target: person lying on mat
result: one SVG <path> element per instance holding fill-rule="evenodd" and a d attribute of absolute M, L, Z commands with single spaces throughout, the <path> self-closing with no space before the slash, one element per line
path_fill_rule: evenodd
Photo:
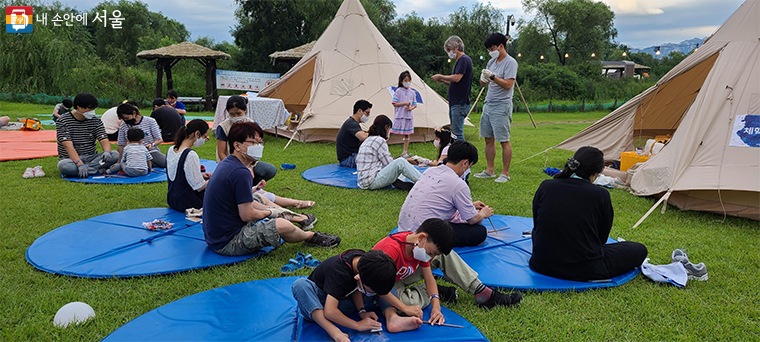
<path fill-rule="evenodd" d="M 398 223 L 399 231 L 406 232 L 416 230 L 425 219 L 432 218 L 438 218 L 449 221 L 454 231 L 454 247 L 474 246 L 483 242 L 487 236 L 486 228 L 480 223 L 485 219 L 493 215 L 493 209 L 480 201 L 472 201 L 470 190 L 465 181 L 461 178 L 478 160 L 478 149 L 469 142 L 457 140 L 449 147 L 446 164 L 429 168 L 422 173 L 421 177 L 408 194 L 400 211 Z"/>
<path fill-rule="evenodd" d="M 121 154 L 127 143 L 127 130 L 134 128 L 140 128 L 145 134 L 143 144 L 151 154 L 153 158 L 153 166 L 161 168 L 166 168 L 166 156 L 156 147 L 163 142 L 160 129 L 155 119 L 141 115 L 138 107 L 128 102 L 120 104 L 117 108 L 117 114 L 119 119 L 124 120 L 119 129 L 117 143 L 119 154 Z"/>
<path fill-rule="evenodd" d="M 368 331 L 382 327 L 375 312 L 366 310 L 366 304 L 370 304 L 374 296 L 387 297 L 394 283 L 396 268 L 392 259 L 381 251 L 375 250 L 367 252 L 356 249 L 352 249 L 327 259 L 314 269 L 308 278 L 299 278 L 292 283 L 292 291 L 300 313 L 306 320 L 315 322 L 326 331 L 335 342 L 349 342 L 348 335 L 341 331 L 335 324 L 357 331 Z M 405 317 L 404 320 L 414 321 L 417 326 L 423 324 L 418 317 Z M 357 321 L 345 316 L 357 312 L 362 320 Z"/>
<path fill-rule="evenodd" d="M 361 145 L 356 156 L 356 160 L 358 175 L 358 186 L 362 189 L 379 189 L 384 188 L 392 184 L 397 188 L 405 190 L 410 190 L 413 184 L 399 180 L 399 176 L 402 174 L 415 183 L 420 177 L 420 173 L 407 159 L 401 158 L 393 159 L 388 149 L 387 141 L 392 127 L 392 123 L 391 119 L 384 115 L 378 115 L 368 131 L 369 136 Z"/>
<path fill-rule="evenodd" d="M 110 166 L 119 161 L 120 153 L 111 150 L 111 145 L 107 137 L 102 121 L 96 115 L 94 110 L 98 107 L 98 100 L 92 93 L 80 93 L 74 99 L 73 104 L 74 110 L 60 116 L 56 123 L 57 146 L 59 161 L 57 166 L 62 175 L 69 177 L 87 178 L 92 174 L 103 174 Z M 98 154 L 97 147 L 99 141 L 104 153 Z"/>
<path fill-rule="evenodd" d="M 123 155 L 121 162 L 111 166 L 106 174 L 115 174 L 121 171 L 126 175 L 130 177 L 138 177 L 147 175 L 151 170 L 153 158 L 151 154 L 143 144 L 145 134 L 140 128 L 132 128 L 127 133 L 128 144 L 122 150 Z"/>
<path fill-rule="evenodd" d="M 167 203 L 170 208 L 182 212 L 190 208 L 202 209 L 205 192 L 211 173 L 202 173 L 199 155 L 192 149 L 203 146 L 209 139 L 208 134 L 209 128 L 207 123 L 201 119 L 194 119 L 185 126 L 181 126 L 176 133 L 174 145 L 167 151 L 167 176 L 168 182 Z"/>
<path fill-rule="evenodd" d="M 280 247 L 281 237 L 285 242 L 294 243 L 303 241 L 305 246 L 334 247 L 342 241 L 338 236 L 314 231 L 304 231 L 285 219 L 277 218 L 288 212 L 284 209 L 265 206 L 261 195 L 252 193 L 253 185 L 251 169 L 262 156 L 263 147 L 256 138 L 261 136 L 262 132 L 259 126 L 251 122 L 233 124 L 227 137 L 231 154 L 221 161 L 209 181 L 204 195 L 202 220 L 205 240 L 211 249 L 220 254 L 230 256 L 251 254 L 267 246 Z"/>
<path fill-rule="evenodd" d="M 595 147 L 586 146 L 580 148 L 566 164 L 563 170 L 552 179 L 543 181 L 535 193 L 532 206 L 534 226 L 532 234 L 533 252 L 530 262 L 530 267 L 537 272 L 550 276 L 564 279 L 582 281 L 609 279 L 627 272 L 642 264 L 647 255 L 647 248 L 640 243 L 628 241 L 606 244 L 612 226 L 614 214 L 610 194 L 606 189 L 593 185 L 594 181 L 604 168 L 604 154 Z"/>
<path fill-rule="evenodd" d="M 336 154 L 340 165 L 349 168 L 357 168 L 356 156 L 363 141 L 368 137 L 368 133 L 362 130 L 360 123 L 366 123 L 369 119 L 370 112 L 372 107 L 371 103 L 363 99 L 358 101 L 354 104 L 353 113 L 342 125 L 336 137 Z"/>
<path fill-rule="evenodd" d="M 230 117 L 220 123 L 215 132 L 217 141 L 216 143 L 217 163 L 224 159 L 229 155 L 230 151 L 228 144 L 227 138 L 230 127 L 235 123 L 242 122 L 254 122 L 247 115 L 247 99 L 242 96 L 234 95 L 229 98 L 226 104 L 226 109 Z M 259 161 L 253 169 L 254 184 L 258 184 L 263 180 L 267 181 L 273 178 L 277 173 L 276 167 L 269 163 Z M 256 137 L 257 143 L 262 143 L 263 139 L 263 134 Z"/>
<path fill-rule="evenodd" d="M 473 293 L 478 306 L 490 309 L 497 305 L 512 306 L 521 303 L 522 295 L 518 293 L 506 295 L 494 289 L 486 287 L 478 278 L 478 274 L 463 261 L 452 249 L 454 241 L 454 233 L 449 223 L 443 219 L 432 218 L 424 221 L 415 232 L 402 232 L 391 235 L 383 239 L 374 246 L 373 250 L 382 250 L 393 259 L 398 270 L 396 274 L 394 288 L 389 295 L 377 301 L 388 323 L 388 332 L 397 332 L 417 329 L 419 325 L 400 318 L 395 308 L 410 317 L 422 318 L 422 311 L 427 305 L 432 305 L 430 319 L 431 323 L 444 323 L 445 319 L 441 312 L 441 301 L 456 302 L 458 296 L 456 288 L 437 285 L 432 273 L 432 269 L 440 268 L 444 273 L 445 277 L 469 293 Z M 424 283 L 412 285 L 423 280 Z"/>

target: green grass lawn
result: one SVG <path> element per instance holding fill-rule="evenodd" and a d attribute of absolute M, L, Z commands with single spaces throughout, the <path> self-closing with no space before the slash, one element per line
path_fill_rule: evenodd
<path fill-rule="evenodd" d="M 54 275 L 39 271 L 25 261 L 25 250 L 41 235 L 69 223 L 120 210 L 165 206 L 166 183 L 133 185 L 91 185 L 62 181 L 58 176 L 55 157 L 0 163 L 4 180 L 0 192 L 0 235 L 5 239 L 0 250 L 0 305 L 4 311 L 0 316 L 0 341 L 96 341 L 129 321 L 159 306 L 199 292 L 236 283 L 280 276 L 278 269 L 299 250 L 323 259 L 350 248 L 369 249 L 395 226 L 406 192 L 353 190 L 318 185 L 304 180 L 300 173 L 309 168 L 334 162 L 334 143 L 294 143 L 283 152 L 286 139 L 266 136 L 265 162 L 297 164 L 296 170 L 281 170 L 266 188 L 282 196 L 318 202 L 309 212 L 319 216 L 318 230 L 340 235 L 344 242 L 336 249 L 305 248 L 300 244 L 287 244 L 266 256 L 233 265 L 160 276 L 129 279 L 84 279 Z M 622 190 L 610 190 L 616 214 L 611 235 L 646 244 L 652 264 L 669 263 L 672 249 L 687 248 L 691 260 L 707 263 L 710 279 L 704 282 L 691 282 L 683 289 L 653 283 L 641 275 L 621 287 L 576 293 L 527 293 L 520 307 L 487 311 L 475 307 L 473 296 L 460 292 L 459 303 L 447 306 L 473 323 L 492 341 L 523 340 L 641 340 L 760 340 L 760 229 L 759 222 L 698 212 L 683 212 L 671 206 L 664 215 L 656 211 L 638 229 L 630 228 L 654 203 L 654 199 L 636 197 Z M 529 160 L 511 165 L 512 182 L 500 185 L 488 180 L 471 179 L 472 197 L 494 207 L 497 214 L 530 217 L 533 192 L 547 176 L 540 171 L 544 166 L 561 167 L 571 152 L 554 150 Z M 557 144 L 590 124 L 582 123 L 513 126 L 514 162 L 521 160 Z M 82 325 L 61 329 L 53 327 L 52 318 L 60 307 L 71 301 L 83 301 L 93 306 L 97 317 Z M 535 113 L 538 122 L 573 122 L 597 120 L 607 113 Z M 53 107 L 0 102 L 0 114 L 14 117 L 51 112 Z M 485 168 L 482 139 L 476 139 L 476 128 L 468 127 L 465 134 L 481 151 L 481 160 L 472 168 L 475 173 Z M 48 177 L 27 180 L 20 177 L 26 167 L 42 165 Z M 431 143 L 413 143 L 409 152 L 432 158 L 436 153 Z M 214 138 L 198 150 L 201 158 L 214 159 Z M 530 124 L 527 113 L 515 113 L 515 124 Z M 400 144 L 390 148 L 393 155 L 401 154 Z M 477 123 L 480 115 L 473 113 L 472 122 Z"/>

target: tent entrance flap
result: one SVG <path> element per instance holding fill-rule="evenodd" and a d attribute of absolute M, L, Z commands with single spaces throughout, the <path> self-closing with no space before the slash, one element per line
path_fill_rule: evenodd
<path fill-rule="evenodd" d="M 315 55 L 299 69 L 294 72 L 266 97 L 277 98 L 282 100 L 287 110 L 291 112 L 303 112 L 310 100 L 315 67 L 318 54 Z"/>

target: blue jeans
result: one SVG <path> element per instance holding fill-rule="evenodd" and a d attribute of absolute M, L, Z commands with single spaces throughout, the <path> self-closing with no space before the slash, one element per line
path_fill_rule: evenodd
<path fill-rule="evenodd" d="M 99 164 L 102 156 L 102 153 L 91 155 L 81 155 L 79 156 L 82 161 L 87 167 L 91 175 L 101 174 L 112 165 L 119 162 L 120 158 L 119 152 L 114 151 L 110 151 L 111 156 L 109 162 L 102 165 Z M 62 175 L 68 177 L 78 177 L 78 167 L 73 160 L 67 158 L 59 161 L 57 166 Z"/>
<path fill-rule="evenodd" d="M 269 163 L 260 161 L 254 166 L 253 170 L 254 178 L 253 182 L 254 186 L 258 184 L 261 180 L 267 181 L 271 179 L 277 174 L 277 170 L 275 166 Z"/>
<path fill-rule="evenodd" d="M 343 167 L 350 168 L 355 168 L 357 167 L 356 162 L 356 153 L 354 153 L 342 161 L 339 162 L 339 165 Z"/>
<path fill-rule="evenodd" d="M 373 181 L 369 187 L 369 189 L 379 189 L 384 188 L 390 185 L 399 178 L 402 174 L 415 183 L 421 176 L 420 172 L 404 158 L 397 158 L 377 173 Z"/>
<path fill-rule="evenodd" d="M 291 289 L 298 306 L 299 312 L 308 320 L 312 320 L 312 312 L 315 310 L 324 310 L 324 305 L 326 301 L 327 294 L 323 291 L 312 281 L 307 278 L 298 278 L 292 285 Z M 350 296 L 346 298 L 338 301 L 338 309 L 345 315 L 357 312 L 357 309 Z M 369 309 L 369 304 L 372 304 L 372 298 L 365 295 L 364 297 L 365 308 Z"/>
<path fill-rule="evenodd" d="M 449 113 L 451 126 L 451 132 L 460 140 L 464 141 L 465 139 L 463 132 L 463 128 L 464 122 L 470 107 L 469 105 L 450 105 Z"/>

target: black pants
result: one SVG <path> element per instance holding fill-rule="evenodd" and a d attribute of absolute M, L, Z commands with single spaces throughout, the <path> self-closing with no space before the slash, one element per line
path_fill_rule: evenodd
<path fill-rule="evenodd" d="M 478 224 L 471 225 L 467 223 L 450 223 L 450 224 L 454 231 L 455 238 L 454 247 L 462 247 L 475 246 L 485 241 L 487 234 L 485 226 Z"/>
<path fill-rule="evenodd" d="M 607 273 L 602 275 L 601 279 L 609 279 L 627 272 L 641 265 L 646 257 L 648 252 L 646 247 L 641 243 L 629 241 L 617 242 L 619 243 L 607 244 L 603 246 L 604 254 L 603 262 Z"/>
<path fill-rule="evenodd" d="M 113 142 L 118 140 L 118 131 L 112 134 L 107 134 L 108 139 Z"/>

